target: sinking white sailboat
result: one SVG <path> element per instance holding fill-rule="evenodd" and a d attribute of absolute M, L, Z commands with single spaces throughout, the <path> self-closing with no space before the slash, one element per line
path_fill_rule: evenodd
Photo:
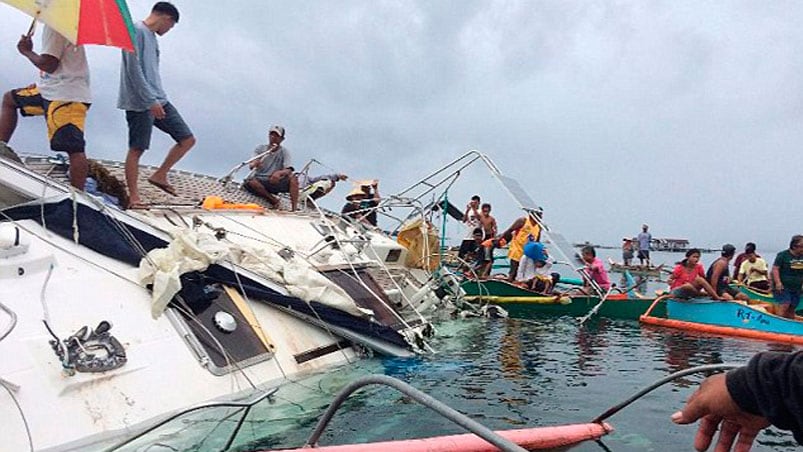
<path fill-rule="evenodd" d="M 65 169 L 59 161 L 42 157 L 26 157 L 22 163 L 0 157 L 0 420 L 0 450 L 84 450 L 106 445 L 138 433 L 166 415 L 209 400 L 239 400 L 292 378 L 351 362 L 367 351 L 400 357 L 427 350 L 426 338 L 433 332 L 425 311 L 440 302 L 426 265 L 406 266 L 408 250 L 377 229 L 369 229 L 313 207 L 301 212 L 269 211 L 258 206 L 259 200 L 232 184 L 223 184 L 211 177 L 187 173 L 173 173 L 170 178 L 183 196 L 173 198 L 145 189 L 143 194 L 156 204 L 150 210 L 122 211 L 93 196 L 71 191 L 65 180 Z M 216 195 L 231 202 L 226 207 L 203 208 L 204 195 Z M 122 174 L 120 163 L 102 162 L 114 174 Z"/>

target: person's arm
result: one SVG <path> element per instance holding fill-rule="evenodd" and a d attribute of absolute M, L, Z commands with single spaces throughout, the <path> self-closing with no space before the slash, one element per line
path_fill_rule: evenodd
<path fill-rule="evenodd" d="M 61 54 L 57 55 L 46 53 L 47 49 L 43 50 L 43 54 L 38 54 L 33 51 L 33 45 L 31 37 L 26 35 L 22 35 L 17 45 L 17 48 L 20 54 L 26 57 L 34 66 L 43 71 L 50 74 L 56 71 L 60 64 L 60 58 Z"/>
<path fill-rule="evenodd" d="M 771 272 L 773 285 L 774 286 L 774 290 L 778 292 L 783 291 L 784 287 L 780 279 L 780 267 L 777 265 L 773 265 Z"/>
<path fill-rule="evenodd" d="M 501 237 L 505 237 L 507 241 L 511 241 L 506 237 L 511 236 L 512 238 L 512 232 L 523 227 L 525 219 L 524 218 L 520 218 L 516 220 L 515 220 L 513 224 L 506 230 L 501 234 Z"/>
<path fill-rule="evenodd" d="M 749 261 L 744 261 L 737 270 L 737 282 L 742 283 L 748 275 L 746 274 L 748 271 L 748 267 Z"/>
<path fill-rule="evenodd" d="M 491 234 L 492 236 L 496 236 L 497 232 L 497 222 L 495 218 L 493 217 L 491 217 Z"/>
<path fill-rule="evenodd" d="M 739 438 L 736 444 L 736 451 L 748 450 L 758 432 L 770 424 L 785 430 L 791 430 L 797 442 L 803 445 L 803 352 L 788 353 L 765 352 L 755 355 L 745 367 L 707 378 L 689 400 L 683 410 L 673 415 L 673 421 L 680 424 L 688 424 L 702 418 L 695 441 L 698 450 L 704 450 L 709 445 L 718 426 L 722 428 L 717 445 L 729 450 L 737 433 Z"/>
<path fill-rule="evenodd" d="M 261 158 L 253 158 L 249 163 L 249 168 L 253 170 L 259 166 L 264 158 L 265 157 Z M 254 151 L 254 155 L 255 157 L 264 152 L 262 146 L 257 146 Z"/>
<path fill-rule="evenodd" d="M 466 205 L 466 208 L 463 217 L 462 221 L 465 223 L 467 223 L 469 218 L 468 215 L 472 206 L 470 203 Z"/>
<path fill-rule="evenodd" d="M 373 200 L 378 203 L 381 199 L 381 197 L 378 190 L 378 182 L 379 181 L 375 180 L 372 184 L 373 190 L 374 191 L 373 196 Z"/>
<path fill-rule="evenodd" d="M 667 282 L 671 287 L 674 282 L 680 275 L 680 271 L 682 271 L 683 270 L 679 267 L 681 266 L 676 266 L 670 275 L 667 280 Z"/>

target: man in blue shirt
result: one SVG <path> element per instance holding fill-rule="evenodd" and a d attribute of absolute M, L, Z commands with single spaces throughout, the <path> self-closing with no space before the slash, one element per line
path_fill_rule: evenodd
<path fill-rule="evenodd" d="M 195 145 L 195 138 L 177 110 L 168 100 L 162 86 L 159 70 L 159 50 L 157 35 L 161 36 L 168 32 L 179 20 L 179 13 L 175 6 L 167 2 L 158 2 L 153 7 L 150 15 L 143 21 L 135 25 L 134 53 L 122 51 L 122 60 L 118 108 L 125 110 L 129 131 L 129 149 L 125 164 L 125 173 L 130 199 L 129 207 L 141 207 L 142 203 L 138 189 L 139 160 L 144 152 L 149 148 L 152 131 L 154 126 L 171 136 L 176 142 L 167 155 L 161 166 L 148 178 L 148 182 L 173 196 L 176 192 L 167 179 L 168 171 Z"/>
<path fill-rule="evenodd" d="M 643 223 L 642 227 L 642 231 L 637 237 L 637 241 L 639 246 L 638 257 L 641 264 L 643 267 L 645 260 L 648 268 L 651 265 L 650 260 L 650 244 L 652 239 L 651 235 L 648 231 L 648 225 Z"/>

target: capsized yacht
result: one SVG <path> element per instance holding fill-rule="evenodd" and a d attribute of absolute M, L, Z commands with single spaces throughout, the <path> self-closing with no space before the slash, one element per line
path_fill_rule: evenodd
<path fill-rule="evenodd" d="M 404 247 L 381 230 L 356 223 L 307 202 L 301 211 L 269 210 L 268 205 L 233 182 L 177 170 L 169 175 L 180 196 L 171 196 L 147 184 L 146 178 L 155 168 L 141 168 L 142 197 L 152 206 L 147 210 L 123 210 L 110 204 L 123 173 L 121 162 L 95 161 L 90 172 L 98 196 L 73 190 L 68 183 L 65 161 L 51 157 L 25 156 L 20 159 L 7 147 L 0 151 L 0 432 L 0 450 L 87 450 L 100 448 L 142 431 L 167 416 L 205 402 L 247 400 L 300 376 L 348 364 L 368 354 L 407 356 L 430 351 L 427 340 L 434 330 L 428 318 L 449 299 L 431 273 L 433 255 L 426 246 Z M 423 227 L 419 238 L 427 244 L 433 239 Z M 420 256 L 410 256 L 410 249 L 422 250 Z"/>

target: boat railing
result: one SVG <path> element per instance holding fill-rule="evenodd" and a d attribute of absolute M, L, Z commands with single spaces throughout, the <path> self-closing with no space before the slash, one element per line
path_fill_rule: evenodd
<path fill-rule="evenodd" d="M 10 320 L 4 329 L 0 333 L 0 342 L 6 338 L 14 329 L 17 323 L 17 316 L 15 312 L 0 302 L 0 309 L 8 315 Z"/>
<path fill-rule="evenodd" d="M 264 392 L 245 402 L 216 402 L 199 405 L 176 412 L 156 423 L 118 443 L 104 449 L 104 452 L 112 452 L 120 449 L 138 440 L 164 426 L 172 422 L 189 414 L 199 411 L 223 408 L 239 408 L 240 416 L 235 427 L 229 435 L 225 445 L 221 450 L 228 450 L 235 440 L 250 412 L 254 406 L 274 395 L 279 389 L 278 387 Z"/>
<path fill-rule="evenodd" d="M 306 443 L 304 448 L 315 448 L 324 431 L 338 410 L 351 394 L 369 385 L 380 385 L 393 388 L 425 407 L 482 438 L 503 451 L 522 452 L 526 450 L 465 415 L 402 381 L 385 375 L 369 375 L 353 381 L 340 391 L 322 416 Z"/>

